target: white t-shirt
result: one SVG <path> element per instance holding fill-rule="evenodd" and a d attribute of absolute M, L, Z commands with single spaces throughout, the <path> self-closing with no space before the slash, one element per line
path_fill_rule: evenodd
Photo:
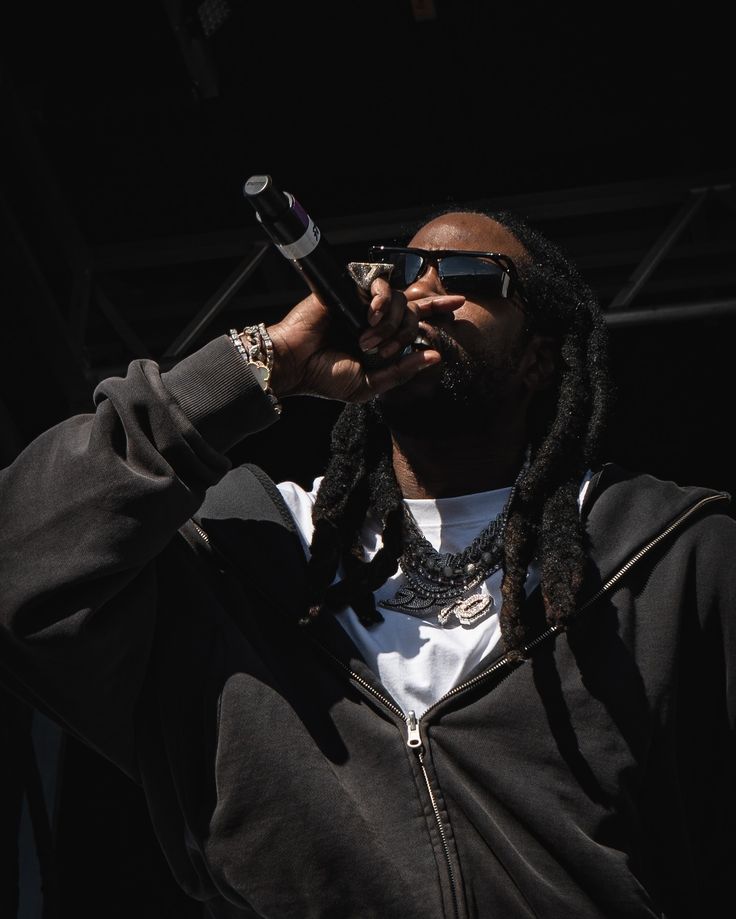
<path fill-rule="evenodd" d="M 483 586 L 483 591 L 490 593 L 494 602 L 492 613 L 468 627 L 457 624 L 444 626 L 399 611 L 380 609 L 385 621 L 367 628 L 362 625 L 354 611 L 349 608 L 337 614 L 338 620 L 350 636 L 368 665 L 404 712 L 413 710 L 419 718 L 427 708 L 456 685 L 493 649 L 500 637 L 498 611 L 501 605 L 500 587 L 502 574 L 500 570 L 490 576 Z M 439 499 L 404 499 L 425 536 L 435 549 L 443 553 L 461 551 L 501 512 L 510 492 L 510 487 L 475 494 Z M 291 511 L 306 547 L 310 544 L 313 530 L 312 510 L 321 477 L 314 480 L 310 493 L 294 482 L 281 482 L 278 487 Z M 367 559 L 371 559 L 382 545 L 378 529 L 368 521 L 362 535 Z M 376 601 L 392 598 L 405 579 L 400 569 L 375 593 Z M 528 593 L 538 584 L 538 572 L 532 568 L 527 578 L 526 589 Z"/>

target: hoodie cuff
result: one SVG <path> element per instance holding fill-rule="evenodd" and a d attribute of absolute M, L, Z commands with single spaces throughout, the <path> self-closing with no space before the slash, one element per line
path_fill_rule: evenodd
<path fill-rule="evenodd" d="M 226 450 L 247 436 L 264 429 L 278 420 L 279 415 L 253 373 L 231 342 L 230 337 L 223 334 L 160 375 L 163 384 L 201 435 L 212 445 L 221 450 Z"/>

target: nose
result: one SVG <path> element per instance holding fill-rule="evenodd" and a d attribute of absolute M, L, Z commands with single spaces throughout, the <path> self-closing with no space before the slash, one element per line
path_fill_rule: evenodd
<path fill-rule="evenodd" d="M 435 295 L 440 295 L 446 293 L 442 284 L 437 268 L 433 265 L 429 265 L 424 273 L 405 290 L 407 297 L 411 299 Z"/>
<path fill-rule="evenodd" d="M 436 266 L 430 265 L 420 277 L 405 289 L 405 294 L 408 300 L 412 300 L 436 296 L 441 296 L 447 294 Z M 455 308 L 451 309 L 446 308 L 434 310 L 430 307 L 422 307 L 421 321 L 432 325 L 441 324 L 448 324 L 455 321 Z"/>

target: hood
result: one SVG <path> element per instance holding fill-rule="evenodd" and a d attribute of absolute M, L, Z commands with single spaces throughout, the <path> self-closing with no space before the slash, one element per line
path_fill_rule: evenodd
<path fill-rule="evenodd" d="M 590 554 L 596 565 L 599 579 L 602 584 L 654 539 L 660 537 L 684 515 L 691 515 L 677 528 L 678 532 L 702 515 L 713 512 L 732 513 L 731 497 L 728 493 L 700 486 L 685 486 L 647 474 L 633 473 L 615 464 L 609 463 L 602 466 L 591 480 L 582 509 L 584 526 L 589 540 Z"/>

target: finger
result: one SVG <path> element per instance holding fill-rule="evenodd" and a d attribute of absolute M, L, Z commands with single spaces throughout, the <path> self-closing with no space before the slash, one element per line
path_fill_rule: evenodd
<path fill-rule="evenodd" d="M 413 352 L 384 368 L 364 373 L 364 399 L 366 400 L 407 382 L 423 370 L 435 365 L 441 362 L 441 356 L 438 351 L 431 350 Z"/>
<path fill-rule="evenodd" d="M 407 302 L 407 307 L 404 311 L 398 328 L 390 333 L 390 337 L 382 340 L 381 336 L 389 325 L 388 320 L 384 322 L 365 339 L 361 339 L 361 344 L 385 359 L 394 356 L 415 341 L 420 330 L 420 323 L 432 317 L 448 313 L 457 309 L 465 303 L 465 297 L 461 295 L 442 295 L 433 297 L 427 297 Z"/>
<path fill-rule="evenodd" d="M 385 279 L 379 277 L 372 282 L 370 290 L 370 301 L 368 309 L 368 324 L 372 327 L 376 326 L 390 309 L 392 298 L 396 291 L 393 290 Z"/>
<path fill-rule="evenodd" d="M 443 295 L 431 297 L 424 297 L 408 301 L 407 305 L 416 312 L 420 319 L 424 319 L 433 314 L 453 312 L 461 307 L 465 302 L 465 297 L 459 294 L 455 295 Z"/>
<path fill-rule="evenodd" d="M 417 315 L 411 310 L 406 310 L 399 327 L 391 338 L 378 346 L 378 353 L 381 358 L 389 358 L 397 354 L 413 342 L 414 342 L 419 334 L 419 321 Z"/>
<path fill-rule="evenodd" d="M 389 289 L 388 293 L 380 293 L 374 296 L 370 307 L 375 309 L 370 315 L 369 322 L 376 322 L 373 326 L 362 333 L 359 339 L 359 345 L 363 351 L 373 351 L 395 335 L 406 321 L 406 317 L 416 325 L 416 320 L 414 312 L 407 309 L 407 303 L 405 295 L 398 291 L 393 291 Z"/>
<path fill-rule="evenodd" d="M 419 298 L 408 301 L 403 293 L 386 288 L 383 278 L 375 281 L 372 289 L 376 291 L 371 304 L 373 311 L 369 320 L 374 325 L 360 336 L 359 345 L 364 352 L 375 353 L 376 349 L 385 358 L 397 352 L 416 337 L 418 320 L 425 319 L 431 316 L 451 312 L 461 307 L 465 302 L 465 297 L 461 295 L 442 295 Z"/>
<path fill-rule="evenodd" d="M 391 337 L 399 327 L 407 311 L 407 299 L 403 292 L 389 289 L 387 294 L 378 294 L 374 299 L 380 302 L 380 321 L 376 323 L 375 330 L 385 338 Z"/>

